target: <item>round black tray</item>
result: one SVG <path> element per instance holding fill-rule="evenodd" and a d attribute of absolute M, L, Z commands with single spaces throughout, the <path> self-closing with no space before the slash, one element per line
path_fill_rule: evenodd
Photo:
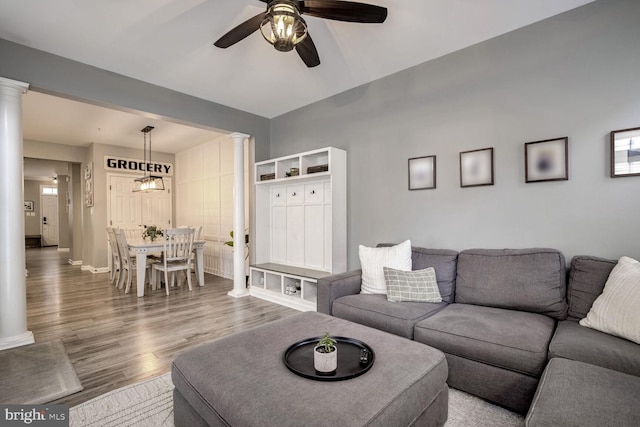
<path fill-rule="evenodd" d="M 283 356 L 283 360 L 288 369 L 297 375 L 314 380 L 321 381 L 337 381 L 350 379 L 361 375 L 368 371 L 374 363 L 375 357 L 373 350 L 365 343 L 355 339 L 343 337 L 332 337 L 337 341 L 338 353 L 338 358 L 337 369 L 334 373 L 328 374 L 319 373 L 314 369 L 313 358 L 314 347 L 322 337 L 315 337 L 302 340 L 291 345 L 285 352 Z M 369 354 L 367 364 L 360 364 L 360 357 L 362 349 L 366 349 Z"/>

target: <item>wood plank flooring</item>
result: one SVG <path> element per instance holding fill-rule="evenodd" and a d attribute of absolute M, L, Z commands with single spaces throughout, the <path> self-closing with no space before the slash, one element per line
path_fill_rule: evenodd
<path fill-rule="evenodd" d="M 54 402 L 73 406 L 111 390 L 168 372 L 174 358 L 182 351 L 217 338 L 294 314 L 294 310 L 252 297 L 234 298 L 227 295 L 233 286 L 230 280 L 205 273 L 205 287 L 195 285 L 191 293 L 186 285 L 172 289 L 168 298 L 163 289 L 152 292 L 148 287 L 143 298 L 136 298 L 134 283 L 129 294 L 110 285 L 108 273 L 94 274 L 68 264 L 68 253 L 58 252 L 56 248 L 39 248 L 26 250 L 27 270 L 27 305 L 28 329 L 34 333 L 36 342 L 44 342 L 58 339 L 62 341 L 85 390 Z"/>

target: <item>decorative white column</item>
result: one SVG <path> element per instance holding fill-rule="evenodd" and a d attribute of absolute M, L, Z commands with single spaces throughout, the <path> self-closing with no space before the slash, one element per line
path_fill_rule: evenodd
<path fill-rule="evenodd" d="M 234 289 L 227 294 L 237 298 L 250 295 L 246 287 L 245 270 L 245 205 L 244 201 L 245 197 L 244 180 L 244 143 L 245 139 L 249 138 L 249 135 L 240 133 L 232 133 L 231 136 L 234 141 L 234 213 L 234 225 L 233 229 L 234 235 L 233 241 L 234 245 L 233 259 L 234 269 Z"/>
<path fill-rule="evenodd" d="M 28 84 L 0 77 L 0 237 L 0 308 L 0 350 L 34 343 L 33 333 L 27 330 L 25 259 L 24 223 L 22 115 L 22 96 L 28 89 Z"/>

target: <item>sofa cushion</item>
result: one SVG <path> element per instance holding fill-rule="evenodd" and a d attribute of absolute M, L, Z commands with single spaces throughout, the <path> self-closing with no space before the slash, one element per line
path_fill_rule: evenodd
<path fill-rule="evenodd" d="M 569 280 L 567 294 L 568 304 L 568 319 L 573 320 L 579 320 L 585 317 L 589 311 L 597 297 L 602 293 L 605 284 L 609 275 L 616 264 L 616 261 L 590 256 L 574 256 L 571 262 L 569 273 Z"/>
<path fill-rule="evenodd" d="M 630 340 L 640 345 L 640 261 L 627 257 L 621 257 L 609 276 L 605 285 L 603 292 L 594 302 L 586 318 L 579 321 L 581 325 Z"/>
<path fill-rule="evenodd" d="M 403 271 L 387 267 L 383 267 L 387 292 L 387 300 L 394 302 L 427 302 L 438 303 L 442 302 L 437 283 L 434 269 L 430 267 L 426 269 L 414 271 Z"/>
<path fill-rule="evenodd" d="M 412 246 L 412 270 L 421 270 L 430 267 L 434 268 L 439 289 L 443 301 L 447 303 L 452 303 L 454 299 L 456 275 L 458 252 L 452 250 L 440 249 L 430 249 Z M 387 243 L 382 243 L 377 247 L 387 247 L 392 245 Z"/>
<path fill-rule="evenodd" d="M 332 312 L 333 316 L 341 318 L 411 339 L 413 338 L 414 327 L 415 323 L 439 311 L 447 305 L 443 302 L 438 303 L 404 302 L 400 303 L 388 301 L 385 295 L 374 295 L 358 294 L 345 296 L 337 299 L 333 302 Z"/>
<path fill-rule="evenodd" d="M 565 319 L 567 310 L 566 295 L 566 273 L 564 256 L 558 251 L 553 249 L 507 249 L 501 250 L 475 249 L 462 251 L 458 257 L 455 302 L 516 310 L 544 314 L 557 319 Z"/>
<path fill-rule="evenodd" d="M 449 305 L 436 314 L 416 323 L 414 334 L 415 340 L 436 348 L 446 353 L 536 377 L 541 375 L 547 360 L 548 345 L 552 337 L 555 321 L 549 317 L 540 314 L 473 305 L 455 303 Z"/>
<path fill-rule="evenodd" d="M 407 240 L 397 245 L 389 247 L 380 247 L 372 248 L 359 245 L 359 257 L 362 270 L 362 278 L 361 293 L 366 294 L 386 294 L 386 288 L 383 267 L 385 266 L 402 270 L 412 270 L 411 249 L 411 242 Z"/>
<path fill-rule="evenodd" d="M 640 395 L 640 378 L 603 368 L 579 362 L 558 358 L 551 360 L 545 370 L 525 421 L 527 427 L 560 426 L 592 427 L 611 426 L 640 426 L 640 407 L 637 400 Z"/>
<path fill-rule="evenodd" d="M 559 322 L 549 347 L 549 358 L 560 357 L 592 364 L 638 376 L 640 376 L 640 345 L 627 340 L 610 335 L 582 326 L 576 321 L 567 320 Z"/>

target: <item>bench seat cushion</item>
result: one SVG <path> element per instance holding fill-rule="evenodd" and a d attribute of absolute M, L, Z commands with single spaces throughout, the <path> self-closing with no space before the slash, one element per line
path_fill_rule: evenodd
<path fill-rule="evenodd" d="M 536 377 L 541 376 L 547 360 L 548 346 L 554 331 L 555 321 L 549 317 L 539 314 L 488 307 L 455 303 L 448 306 L 436 314 L 421 321 L 416 324 L 414 335 L 415 340 L 439 349 L 446 353 L 505 369 Z"/>
<path fill-rule="evenodd" d="M 576 321 L 567 320 L 560 322 L 550 344 L 549 351 L 549 358 L 558 357 L 580 361 L 634 375 L 640 376 L 640 345 L 624 339 L 582 326 Z"/>
<path fill-rule="evenodd" d="M 541 379 L 535 396 L 531 405 L 525 422 L 527 427 L 558 426 L 569 427 L 634 426 L 640 425 L 640 406 L 637 401 L 640 394 L 640 378 L 630 375 L 584 363 L 555 357 L 549 363 Z"/>
<path fill-rule="evenodd" d="M 345 296 L 337 299 L 333 302 L 332 311 L 333 316 L 395 334 L 413 340 L 414 324 L 440 311 L 447 305 L 445 302 L 437 303 L 407 302 L 388 302 L 386 295 L 373 295 L 359 294 Z"/>

